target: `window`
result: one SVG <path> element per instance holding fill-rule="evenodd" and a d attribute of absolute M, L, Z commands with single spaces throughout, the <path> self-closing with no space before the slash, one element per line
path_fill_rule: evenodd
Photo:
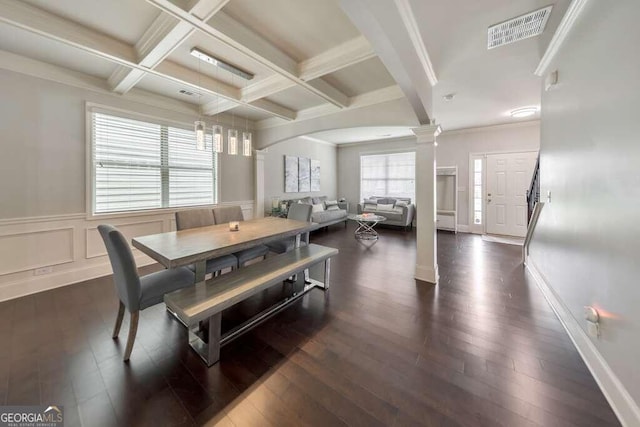
<path fill-rule="evenodd" d="M 168 125 L 160 122 L 144 121 L 108 114 L 101 111 L 91 111 L 91 118 L 93 185 L 92 201 L 93 213 L 98 214 L 200 205 L 216 204 L 217 159 L 212 150 L 196 151 L 195 134 L 193 130 Z M 211 148 L 211 136 L 207 135 L 207 146 Z"/>
<path fill-rule="evenodd" d="M 408 152 L 404 153 L 399 153 L 372 155 L 362 155 L 360 159 L 361 161 L 361 175 L 360 192 L 361 200 L 374 196 L 383 196 L 387 195 L 401 197 L 406 197 L 415 200 L 415 152 Z"/>

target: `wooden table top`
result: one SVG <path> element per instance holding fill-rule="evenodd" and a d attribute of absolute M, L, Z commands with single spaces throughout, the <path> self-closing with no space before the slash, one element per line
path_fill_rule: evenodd
<path fill-rule="evenodd" d="M 230 231 L 228 223 L 138 237 L 132 240 L 133 246 L 168 268 L 174 268 L 232 253 L 258 245 L 303 233 L 312 230 L 316 224 L 283 218 L 267 217 L 240 222 L 240 231 Z"/>

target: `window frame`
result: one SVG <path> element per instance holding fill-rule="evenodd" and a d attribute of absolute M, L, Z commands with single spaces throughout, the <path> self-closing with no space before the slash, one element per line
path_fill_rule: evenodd
<path fill-rule="evenodd" d="M 89 102 L 85 102 L 85 145 L 86 149 L 85 168 L 85 199 L 86 219 L 110 218 L 144 216 L 156 214 L 171 213 L 183 209 L 209 207 L 215 206 L 219 203 L 220 187 L 220 159 L 218 153 L 213 152 L 214 174 L 213 203 L 204 205 L 194 205 L 167 207 L 100 213 L 94 212 L 94 199 L 96 192 L 96 175 L 93 166 L 94 146 L 92 113 L 99 113 L 121 117 L 128 119 L 150 122 L 161 125 L 185 129 L 190 129 L 194 123 L 184 122 L 108 106 Z M 165 183 L 161 181 L 161 186 L 164 187 Z"/>
<path fill-rule="evenodd" d="M 417 168 L 416 149 L 407 148 L 401 149 L 403 148 L 391 150 L 374 151 L 360 152 L 358 155 L 358 190 L 360 199 L 360 203 L 364 201 L 362 190 L 362 157 L 365 156 L 388 155 L 410 153 L 414 153 L 414 168 Z M 412 198 L 412 203 L 415 204 L 415 186 L 417 182 L 416 176 L 414 176 L 414 194 Z M 380 196 L 385 196 L 389 194 L 387 194 Z"/>

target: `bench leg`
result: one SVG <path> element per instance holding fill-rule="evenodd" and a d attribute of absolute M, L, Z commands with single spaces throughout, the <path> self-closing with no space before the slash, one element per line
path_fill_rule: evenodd
<path fill-rule="evenodd" d="M 324 281 L 324 290 L 328 290 L 330 286 L 330 265 L 331 259 L 329 258 L 325 260 L 325 264 Z"/>
<path fill-rule="evenodd" d="M 220 356 L 221 338 L 221 313 L 217 313 L 209 318 L 206 322 L 207 324 L 206 333 L 207 343 L 193 330 L 189 329 L 189 344 L 209 367 L 211 366 L 219 361 Z"/>

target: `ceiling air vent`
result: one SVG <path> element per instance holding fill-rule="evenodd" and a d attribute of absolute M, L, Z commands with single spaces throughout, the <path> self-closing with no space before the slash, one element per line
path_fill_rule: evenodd
<path fill-rule="evenodd" d="M 504 22 L 493 25 L 488 28 L 488 49 L 494 48 L 535 36 L 541 34 L 544 30 L 553 6 L 547 6 L 547 7 L 516 17 Z"/>
<path fill-rule="evenodd" d="M 194 96 L 195 94 L 196 93 L 186 90 L 183 89 L 178 92 L 184 95 L 190 96 Z"/>

